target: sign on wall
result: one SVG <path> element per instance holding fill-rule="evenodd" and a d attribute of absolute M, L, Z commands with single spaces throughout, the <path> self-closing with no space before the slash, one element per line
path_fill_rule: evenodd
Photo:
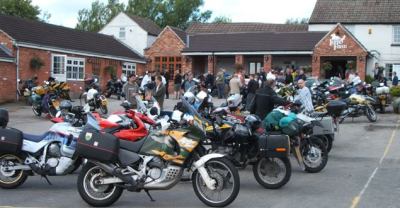
<path fill-rule="evenodd" d="M 341 49 L 346 49 L 347 47 L 346 43 L 345 45 L 344 42 L 345 38 L 346 40 L 346 35 L 340 36 L 341 35 L 337 32 L 332 34 L 331 33 L 330 45 L 334 50 Z"/>

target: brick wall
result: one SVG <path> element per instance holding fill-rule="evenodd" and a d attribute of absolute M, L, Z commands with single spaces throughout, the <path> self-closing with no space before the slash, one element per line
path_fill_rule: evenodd
<path fill-rule="evenodd" d="M 0 32 L 0 44 L 1 44 L 6 47 L 11 51 L 13 50 L 13 41 L 5 32 L 1 31 Z"/>
<path fill-rule="evenodd" d="M 0 62 L 0 103 L 8 102 L 12 102 L 16 100 L 16 94 L 17 90 L 16 85 L 16 66 L 14 63 L 4 62 Z"/>
<path fill-rule="evenodd" d="M 312 72 L 313 76 L 320 76 L 321 74 L 320 70 L 321 64 L 321 57 L 327 57 L 325 56 L 336 57 L 341 57 L 345 56 L 356 57 L 357 63 L 357 71 L 362 79 L 365 79 L 366 67 L 366 59 L 367 53 L 358 42 L 354 39 L 352 37 L 341 25 L 339 25 L 334 29 L 315 47 L 313 56 L 312 65 Z M 338 48 L 335 50 L 331 43 L 331 35 L 338 34 L 341 39 L 345 35 L 346 37 L 342 43 L 347 47 L 343 48 Z"/>

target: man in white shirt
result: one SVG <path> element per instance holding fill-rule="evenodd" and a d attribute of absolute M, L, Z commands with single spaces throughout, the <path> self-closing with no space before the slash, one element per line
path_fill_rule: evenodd
<path fill-rule="evenodd" d="M 312 112 L 314 111 L 314 107 L 313 107 L 311 91 L 305 86 L 305 81 L 301 79 L 299 79 L 297 85 L 298 83 L 299 91 L 298 89 L 297 94 L 295 97 L 294 101 L 300 101 L 302 105 L 305 109 L 308 112 Z"/>
<path fill-rule="evenodd" d="M 151 77 L 148 71 L 146 71 L 146 73 L 143 78 L 141 84 L 141 86 L 139 87 L 144 88 L 145 86 L 145 85 L 151 82 Z"/>

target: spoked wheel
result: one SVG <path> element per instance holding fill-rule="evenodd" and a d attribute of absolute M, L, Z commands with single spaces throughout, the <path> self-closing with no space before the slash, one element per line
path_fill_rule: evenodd
<path fill-rule="evenodd" d="M 0 187 L 6 189 L 13 189 L 18 187 L 23 184 L 26 180 L 28 176 L 28 175 L 25 171 L 21 170 L 10 170 L 6 169 L 17 165 L 21 165 L 24 161 L 19 157 L 15 155 L 9 154 L 5 154 L 0 156 Z"/>
<path fill-rule="evenodd" d="M 377 115 L 374 109 L 369 105 L 366 108 L 366 115 L 369 121 L 372 122 L 376 122 L 377 120 Z"/>
<path fill-rule="evenodd" d="M 193 173 L 192 178 L 193 187 L 196 194 L 201 201 L 207 205 L 213 207 L 223 207 L 228 205 L 234 201 L 237 196 L 239 192 L 240 186 L 240 181 L 238 171 L 230 161 L 224 158 L 215 158 L 206 162 L 205 167 L 211 179 L 215 181 L 214 189 L 209 189 L 200 174 L 197 170 Z"/>
<path fill-rule="evenodd" d="M 290 162 L 288 158 L 271 158 L 263 158 L 259 159 L 255 165 L 253 165 L 253 173 L 257 182 L 265 188 L 270 189 L 277 189 L 283 186 L 290 180 L 291 174 L 291 166 Z"/>
<path fill-rule="evenodd" d="M 80 195 L 84 201 L 93 206 L 109 206 L 115 202 L 119 199 L 123 191 L 123 189 L 114 185 L 115 184 L 103 185 L 99 184 L 99 179 L 111 176 L 108 174 L 98 166 L 90 163 L 85 165 L 80 173 L 78 177 L 78 190 Z"/>
<path fill-rule="evenodd" d="M 318 135 L 318 136 L 323 142 L 324 143 L 328 153 L 331 151 L 333 144 L 333 140 L 331 136 L 325 135 Z"/>
<path fill-rule="evenodd" d="M 326 149 L 325 144 L 318 138 L 308 140 L 310 141 L 303 145 L 302 149 L 301 151 L 303 156 L 305 168 L 305 172 L 306 171 L 310 173 L 315 173 L 319 172 L 326 166 L 328 159 L 328 153 Z"/>

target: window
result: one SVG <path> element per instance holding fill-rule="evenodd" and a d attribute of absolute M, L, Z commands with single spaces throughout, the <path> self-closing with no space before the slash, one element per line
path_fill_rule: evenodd
<path fill-rule="evenodd" d="M 393 43 L 396 44 L 400 44 L 400 25 L 395 25 L 397 26 L 393 26 Z"/>
<path fill-rule="evenodd" d="M 136 63 L 126 63 L 128 62 L 124 63 L 122 69 L 122 73 L 127 77 L 129 77 L 129 75 L 134 74 L 136 74 Z"/>
<path fill-rule="evenodd" d="M 55 75 L 64 74 L 65 66 L 65 60 L 66 56 L 64 55 L 53 55 L 53 59 L 52 74 Z"/>
<path fill-rule="evenodd" d="M 260 62 L 250 62 L 249 65 L 249 74 L 254 74 L 259 73 L 263 71 L 262 68 L 262 63 Z"/>
<path fill-rule="evenodd" d="M 126 35 L 125 27 L 121 27 L 119 33 L 119 38 L 121 39 L 125 39 Z"/>
<path fill-rule="evenodd" d="M 70 80 L 82 80 L 84 79 L 84 75 L 85 59 L 79 58 L 68 57 L 67 59 L 66 70 L 66 78 Z"/>
<path fill-rule="evenodd" d="M 181 71 L 182 65 L 182 58 L 177 56 L 178 57 L 172 56 L 167 56 L 163 57 L 155 57 L 154 60 L 154 70 L 157 71 L 162 72 L 166 72 L 168 71 L 171 78 L 172 80 L 177 69 L 179 71 Z"/>

